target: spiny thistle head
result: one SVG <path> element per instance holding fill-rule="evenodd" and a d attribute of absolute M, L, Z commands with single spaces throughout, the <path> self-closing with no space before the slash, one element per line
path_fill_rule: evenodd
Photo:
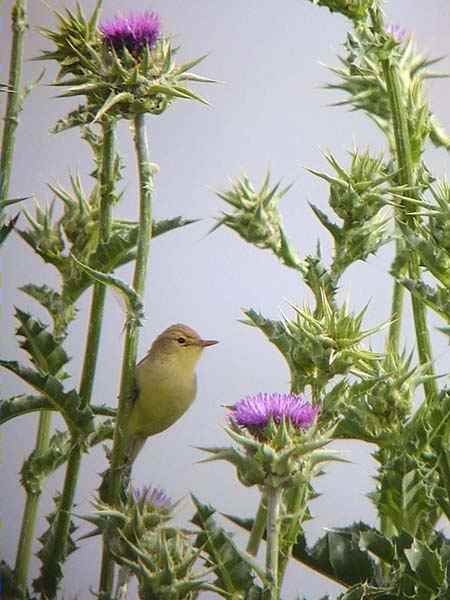
<path fill-rule="evenodd" d="M 350 153 L 351 160 L 349 169 L 345 169 L 331 153 L 325 154 L 325 158 L 331 166 L 334 172 L 329 174 L 310 169 L 309 171 L 329 183 L 330 187 L 329 204 L 335 212 L 344 222 L 347 227 L 363 224 L 376 215 L 392 196 L 396 192 L 401 192 L 392 182 L 394 174 L 390 166 L 385 163 L 382 155 L 372 157 L 369 151 L 362 152 L 355 150 Z"/>
<path fill-rule="evenodd" d="M 281 248 L 281 216 L 278 209 L 279 202 L 288 189 L 280 190 L 280 182 L 271 187 L 270 182 L 270 173 L 268 172 L 260 189 L 257 191 L 246 175 L 233 181 L 230 191 L 219 192 L 216 194 L 234 209 L 233 214 L 225 213 L 219 221 L 219 225 L 225 225 L 235 231 L 244 239 L 260 248 L 271 249 L 276 252 Z"/>
<path fill-rule="evenodd" d="M 171 517 L 176 504 L 167 496 L 163 490 L 152 486 L 145 486 L 139 489 L 132 488 L 128 494 L 127 501 L 124 507 L 124 511 L 127 516 L 127 524 L 121 528 L 122 533 L 128 538 L 135 539 L 144 537 L 148 532 L 168 521 Z"/>
<path fill-rule="evenodd" d="M 151 49 L 155 45 L 160 33 L 160 17 L 156 12 L 148 12 L 141 13 L 132 13 L 127 16 L 117 15 L 114 19 L 100 23 L 99 28 L 106 42 L 119 54 L 126 48 L 132 55 L 136 56 L 147 47 Z"/>
<path fill-rule="evenodd" d="M 150 532 L 145 541 L 131 542 L 125 537 L 124 543 L 128 545 L 129 558 L 125 562 L 126 566 L 138 578 L 139 598 L 152 598 L 188 600 L 194 600 L 202 590 L 209 589 L 203 573 L 199 573 L 194 570 L 202 549 L 197 549 L 186 533 L 173 529 L 164 528 Z"/>
<path fill-rule="evenodd" d="M 386 33 L 392 36 L 395 41 L 400 44 L 407 40 L 411 34 L 407 30 L 396 24 L 391 24 L 386 27 Z"/>
<path fill-rule="evenodd" d="M 446 145 L 450 142 L 435 117 L 431 115 L 423 85 L 424 80 L 438 75 L 428 68 L 438 60 L 427 58 L 418 52 L 412 36 L 402 37 L 399 28 L 390 27 L 385 31 L 364 25 L 349 33 L 345 45 L 346 54 L 340 60 L 343 66 L 329 69 L 339 77 L 338 83 L 326 85 L 331 90 L 340 89 L 348 94 L 348 99 L 336 103 L 336 105 L 349 105 L 355 110 L 364 110 L 389 137 L 390 144 L 394 149 L 394 139 L 392 126 L 391 105 L 386 86 L 383 65 L 387 61 L 396 68 L 404 110 L 407 116 L 411 141 L 412 158 L 417 165 L 420 161 L 423 145 L 428 137 L 438 146 Z"/>
<path fill-rule="evenodd" d="M 334 420 L 339 416 L 341 420 L 338 426 L 338 437 L 353 437 L 376 443 L 389 439 L 397 439 L 411 417 L 416 388 L 427 380 L 426 367 L 417 368 L 412 365 L 412 354 L 401 354 L 388 350 L 387 354 L 378 361 L 372 363 L 364 372 L 360 372 L 359 376 L 360 380 L 350 384 L 345 381 L 339 394 L 329 401 L 325 401 L 324 419 Z"/>
<path fill-rule="evenodd" d="M 94 500 L 93 505 L 95 510 L 93 514 L 82 516 L 83 519 L 95 525 L 98 533 L 109 531 L 112 535 L 112 550 L 118 561 L 131 560 L 134 556 L 130 549 L 130 544 L 145 545 L 146 541 L 153 532 L 167 523 L 171 518 L 177 503 L 173 503 L 169 497 L 160 489 L 152 486 L 145 486 L 141 489 L 131 488 L 119 506 L 112 506 L 100 500 Z"/>
<path fill-rule="evenodd" d="M 332 271 L 338 278 L 349 265 L 358 260 L 366 260 L 370 254 L 374 254 L 389 238 L 386 228 L 388 218 L 379 211 L 396 195 L 404 191 L 393 183 L 394 174 L 390 166 L 386 165 L 382 156 L 372 157 L 368 151 L 360 153 L 356 150 L 351 153 L 351 165 L 347 171 L 332 154 L 324 155 L 335 172 L 330 175 L 310 169 L 313 174 L 328 182 L 330 187 L 329 205 L 343 222 L 342 227 L 331 221 L 326 214 L 313 204 L 310 205 L 321 223 L 333 236 L 335 245 Z"/>
<path fill-rule="evenodd" d="M 217 192 L 217 195 L 234 209 L 231 213 L 224 212 L 214 229 L 224 225 L 235 231 L 246 241 L 262 249 L 270 249 L 288 266 L 298 268 L 301 262 L 291 247 L 284 233 L 281 216 L 278 205 L 283 196 L 290 190 L 290 185 L 281 190 L 281 181 L 272 186 L 270 182 L 270 172 L 267 173 L 259 190 L 255 188 L 249 178 L 245 175 L 232 181 L 231 189 L 223 192 Z"/>
<path fill-rule="evenodd" d="M 415 204 L 416 212 L 419 216 L 415 229 L 405 227 L 404 236 L 407 246 L 404 256 L 400 255 L 398 261 L 394 261 L 391 272 L 402 281 L 405 286 L 447 320 L 449 302 L 447 289 L 450 285 L 450 187 L 446 180 L 442 180 L 430 189 L 434 201 L 422 199 Z M 402 265 L 412 249 L 420 258 L 421 264 L 445 287 L 439 287 L 434 290 L 420 280 L 405 280 Z"/>
<path fill-rule="evenodd" d="M 393 429 L 397 431 L 411 414 L 415 388 L 422 382 L 421 373 L 411 366 L 412 355 L 399 355 L 389 351 L 381 362 L 375 362 L 364 376 L 361 386 L 366 392 L 367 396 L 368 412 L 378 419 L 382 430 L 387 431 Z"/>
<path fill-rule="evenodd" d="M 149 486 L 144 486 L 141 488 L 132 488 L 131 494 L 132 498 L 132 502 L 136 506 L 138 506 L 141 511 L 148 510 L 152 512 L 157 511 L 170 511 L 173 504 L 170 498 L 166 495 L 164 491 L 151 485 Z"/>
<path fill-rule="evenodd" d="M 380 330 L 380 326 L 363 331 L 362 326 L 365 309 L 356 314 L 351 314 L 345 304 L 339 308 L 331 303 L 323 291 L 318 308 L 313 311 L 307 306 L 294 308 L 296 314 L 295 318 L 282 321 L 271 321 L 252 310 L 246 311 L 247 323 L 260 329 L 285 357 L 291 372 L 291 385 L 294 390 L 303 390 L 307 385 L 322 386 L 326 384 L 338 375 L 344 375 L 364 369 L 374 361 L 379 359 L 379 355 L 362 347 L 361 342 L 372 334 Z"/>
<path fill-rule="evenodd" d="M 242 399 L 232 406 L 230 419 L 235 423 L 253 433 L 264 435 L 264 431 L 271 422 L 276 426 L 280 424 L 282 420 L 300 432 L 310 428 L 315 421 L 319 411 L 319 407 L 312 405 L 306 401 L 302 395 L 298 395 L 283 393 L 259 393 L 252 396 L 248 396 Z"/>
<path fill-rule="evenodd" d="M 332 12 L 337 12 L 355 21 L 358 21 L 367 17 L 369 9 L 376 6 L 378 4 L 378 0 L 310 0 L 314 4 L 328 8 Z"/>
<path fill-rule="evenodd" d="M 49 206 L 43 207 L 36 203 L 34 215 L 25 210 L 25 216 L 29 224 L 29 228 L 18 231 L 20 235 L 44 261 L 53 265 L 57 268 L 63 280 L 63 294 L 67 300 L 74 300 L 90 285 L 86 279 L 74 265 L 71 255 L 75 256 L 84 263 L 89 264 L 96 249 L 98 234 L 98 189 L 96 185 L 90 194 L 85 194 L 79 176 L 71 176 L 71 189 L 67 190 L 58 185 L 49 185 L 50 190 L 54 193 L 55 198 Z M 62 215 L 58 218 L 55 217 L 54 205 L 56 198 L 63 203 Z M 69 290 L 78 291 L 73 298 Z"/>
<path fill-rule="evenodd" d="M 42 60 L 56 60 L 61 67 L 55 84 L 66 89 L 61 97 L 84 96 L 87 102 L 57 124 L 55 131 L 61 131 L 69 127 L 88 124 L 109 117 L 130 119 L 141 113 L 161 114 L 174 99 L 192 99 L 208 104 L 205 100 L 186 87 L 186 81 L 211 82 L 211 80 L 189 72 L 203 57 L 180 65 L 175 63 L 174 56 L 177 49 L 172 47 L 168 37 L 161 34 L 159 16 L 153 12 L 136 13 L 125 16 L 120 15 L 111 20 L 105 20 L 98 26 L 100 7 L 99 1 L 91 17 L 86 18 L 80 6 L 73 12 L 68 10 L 63 14 L 55 13 L 60 27 L 55 30 L 43 29 L 42 34 L 56 46 L 53 50 L 45 51 L 38 58 Z"/>
<path fill-rule="evenodd" d="M 292 487 L 298 483 L 298 478 L 314 476 L 318 465 L 329 460 L 334 460 L 336 455 L 320 450 L 329 442 L 331 431 L 320 431 L 317 422 L 320 406 L 314 406 L 307 402 L 303 396 L 283 393 L 262 393 L 245 397 L 229 408 L 228 425 L 225 430 L 236 445 L 229 448 L 201 448 L 211 455 L 206 461 L 225 460 L 235 466 L 239 480 L 246 486 L 269 484 L 273 486 Z"/>

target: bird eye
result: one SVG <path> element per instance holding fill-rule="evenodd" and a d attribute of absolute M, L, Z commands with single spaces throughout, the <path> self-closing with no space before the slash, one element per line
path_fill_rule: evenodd
<path fill-rule="evenodd" d="M 182 345 L 186 343 L 186 339 L 185 338 L 180 336 L 180 337 L 177 338 L 177 342 Z"/>

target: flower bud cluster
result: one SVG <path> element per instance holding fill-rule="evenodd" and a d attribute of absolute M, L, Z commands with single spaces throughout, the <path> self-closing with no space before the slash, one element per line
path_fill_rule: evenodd
<path fill-rule="evenodd" d="M 109 546 L 116 562 L 127 569 L 138 578 L 139 598 L 158 598 L 169 600 L 193 599 L 200 590 L 204 589 L 205 583 L 201 576 L 193 572 L 194 565 L 199 557 L 201 549 L 196 548 L 186 533 L 167 526 L 176 505 L 159 488 L 145 487 L 141 490 L 130 490 L 125 501 L 118 509 L 99 501 L 94 504 L 96 511 L 94 515 L 82 517 L 97 527 L 96 531 L 106 534 Z"/>
<path fill-rule="evenodd" d="M 290 368 L 292 380 L 292 389 L 301 391 L 308 385 L 321 387 L 325 385 L 337 375 L 344 375 L 368 368 L 371 363 L 379 359 L 379 355 L 362 347 L 360 342 L 381 328 L 377 327 L 367 330 L 361 330 L 365 309 L 355 315 L 348 312 L 346 304 L 341 307 L 332 306 L 325 292 L 322 292 L 319 304 L 315 312 L 306 306 L 302 308 L 293 307 L 297 314 L 295 319 L 282 321 L 271 321 L 251 310 L 246 313 L 250 324 L 259 328 L 280 351 L 285 358 Z"/>
<path fill-rule="evenodd" d="M 422 196 L 415 204 L 416 210 L 415 214 L 416 220 L 414 230 L 409 226 L 403 226 L 402 231 L 406 244 L 404 252 L 399 255 L 391 268 L 391 272 L 411 293 L 415 297 L 428 306 L 450 324 L 450 219 L 450 185 L 444 180 L 429 188 L 434 201 L 430 201 Z M 414 278 L 405 277 L 405 265 L 411 252 L 417 253 L 423 273 L 428 272 L 437 282 L 429 278 L 425 281 L 419 272 Z M 448 335 L 450 330 L 446 327 L 439 330 Z"/>
<path fill-rule="evenodd" d="M 372 364 L 370 369 L 363 375 L 363 382 L 350 386 L 351 404 L 358 413 L 369 435 L 376 439 L 380 435 L 390 433 L 398 433 L 411 415 L 416 387 L 424 381 L 423 376 L 416 368 L 411 366 L 412 355 L 397 355 L 391 352 L 380 361 Z"/>
<path fill-rule="evenodd" d="M 160 114 L 176 98 L 193 99 L 206 103 L 203 99 L 186 87 L 186 81 L 209 82 L 212 81 L 189 72 L 202 58 L 178 66 L 173 59 L 175 52 L 169 41 L 161 35 L 159 17 L 154 13 L 145 13 L 126 16 L 118 16 L 97 26 L 99 11 L 99 4 L 89 19 L 85 17 L 80 7 L 74 12 L 68 11 L 64 14 L 57 14 L 60 29 L 55 31 L 44 29 L 42 34 L 53 43 L 56 48 L 44 52 L 39 58 L 43 60 L 55 60 L 60 64 L 60 70 L 56 84 L 67 89 L 61 96 L 86 96 L 86 104 L 70 115 L 66 127 L 99 120 L 106 115 L 113 118 L 131 118 L 140 113 Z M 64 129 L 64 124 L 59 123 L 58 130 Z"/>
<path fill-rule="evenodd" d="M 385 164 L 382 157 L 373 157 L 367 152 L 361 153 L 354 151 L 351 155 L 351 165 L 347 172 L 331 153 L 325 156 L 335 172 L 331 175 L 313 170 L 309 171 L 329 183 L 330 187 L 329 205 L 343 222 L 342 227 L 335 224 L 316 206 L 312 205 L 312 209 L 320 221 L 328 230 L 334 238 L 335 248 L 332 271 L 336 276 L 340 276 L 349 265 L 358 260 L 366 260 L 369 255 L 374 253 L 389 239 L 386 230 L 387 221 L 379 212 L 394 195 L 400 193 L 401 189 L 392 184 L 393 174 Z"/>
<path fill-rule="evenodd" d="M 97 526 L 96 533 L 107 533 L 111 542 L 111 547 L 116 561 L 120 564 L 126 564 L 126 561 L 135 560 L 136 556 L 132 546 L 145 547 L 153 542 L 152 533 L 163 525 L 169 520 L 176 505 L 160 489 L 149 486 L 139 490 L 132 489 L 126 494 L 126 498 L 118 507 L 114 507 L 100 500 L 94 502 L 95 511 L 93 515 L 86 515 L 81 518 Z"/>
<path fill-rule="evenodd" d="M 187 535 L 178 530 L 166 528 L 151 532 L 146 539 L 145 544 L 141 544 L 130 546 L 135 556 L 133 560 L 127 560 L 127 566 L 137 578 L 140 598 L 157 598 L 163 600 L 194 600 L 202 590 L 209 589 L 201 574 L 195 573 L 193 569 L 201 551 L 194 547 Z"/>
<path fill-rule="evenodd" d="M 239 479 L 244 486 L 269 485 L 273 487 L 289 487 L 297 485 L 308 474 L 313 474 L 317 465 L 334 458 L 334 454 L 320 450 L 329 442 L 330 432 L 325 433 L 319 432 L 316 423 L 319 407 L 307 403 L 302 396 L 274 393 L 261 393 L 242 399 L 230 408 L 229 423 L 225 430 L 235 443 L 234 447 L 214 448 L 201 448 L 212 456 L 205 461 L 224 460 L 234 465 Z"/>
<path fill-rule="evenodd" d="M 430 187 L 434 202 L 423 200 L 416 203 L 417 223 L 414 232 L 408 227 L 403 228 L 404 238 L 407 244 L 406 252 L 415 251 L 420 258 L 421 263 L 439 282 L 443 284 L 444 288 L 438 288 L 435 293 L 427 284 L 418 280 L 403 280 L 404 272 L 402 268 L 402 258 L 393 264 L 392 271 L 395 277 L 400 277 L 408 289 L 448 320 L 450 316 L 448 309 L 449 302 L 448 297 L 448 290 L 450 286 L 450 187 L 446 181 L 442 181 L 435 187 Z"/>
<path fill-rule="evenodd" d="M 292 186 L 280 190 L 280 181 L 272 187 L 270 183 L 270 173 L 268 172 L 260 189 L 257 191 L 247 176 L 234 180 L 229 191 L 220 192 L 216 194 L 235 210 L 231 213 L 224 213 L 218 221 L 217 227 L 224 225 L 235 231 L 246 241 L 262 249 L 270 249 L 288 266 L 298 267 L 300 262 L 290 245 L 283 231 L 282 220 L 278 207 L 280 200 Z"/>
<path fill-rule="evenodd" d="M 289 363 L 294 377 L 293 386 L 297 389 L 302 389 L 307 385 L 311 385 L 321 387 L 325 385 L 337 375 L 345 375 L 365 368 L 378 359 L 379 355 L 360 346 L 363 340 L 379 330 L 379 327 L 366 330 L 362 330 L 362 321 L 365 313 L 365 309 L 354 315 L 348 312 L 346 303 L 340 307 L 331 306 L 325 294 L 322 294 L 321 314 L 313 313 L 307 305 L 303 308 L 294 307 L 298 317 L 294 320 L 287 320 L 285 325 L 290 341 Z"/>
<path fill-rule="evenodd" d="M 34 215 L 27 211 L 24 212 L 30 227 L 24 230 L 18 230 L 21 236 L 43 260 L 55 266 L 63 279 L 63 301 L 72 305 L 84 290 L 92 283 L 91 279 L 78 268 L 72 257 L 93 268 L 105 272 L 109 272 L 132 259 L 136 248 L 138 227 L 136 223 L 114 219 L 111 225 L 111 233 L 108 241 L 99 245 L 99 184 L 94 185 L 90 193 L 86 194 L 78 177 L 71 177 L 71 189 L 67 190 L 55 184 L 49 187 L 55 195 L 55 199 L 62 201 L 62 214 L 55 216 L 54 200 L 49 207 L 43 208 L 37 204 Z M 114 177 L 120 179 L 119 169 Z"/>
<path fill-rule="evenodd" d="M 437 75 L 428 69 L 436 60 L 425 57 L 417 51 L 412 36 L 393 26 L 387 27 L 386 33 L 375 31 L 367 25 L 361 25 L 349 34 L 345 45 L 346 55 L 340 58 L 343 67 L 330 69 L 339 77 L 339 82 L 328 85 L 328 89 L 341 89 L 350 96 L 339 104 L 350 104 L 354 109 L 366 111 L 389 138 L 394 149 L 394 142 L 391 117 L 391 107 L 385 83 L 383 65 L 387 63 L 396 67 L 401 88 L 401 95 L 404 100 L 411 142 L 412 157 L 416 165 L 419 163 L 424 143 L 429 136 L 436 145 L 448 145 L 449 140 L 434 116 L 431 115 L 423 87 L 424 80 Z"/>
<path fill-rule="evenodd" d="M 35 206 L 35 213 L 34 217 L 26 209 L 24 213 L 30 227 L 27 231 L 18 231 L 21 236 L 45 261 L 54 265 L 58 268 L 62 266 L 62 254 L 65 245 L 60 227 L 55 224 L 54 215 L 54 202 L 42 209 L 37 203 Z"/>
<path fill-rule="evenodd" d="M 82 277 L 69 255 L 74 254 L 81 262 L 89 264 L 92 253 L 96 250 L 98 238 L 98 188 L 94 187 L 90 195 L 86 196 L 82 188 L 80 179 L 71 177 L 72 188 L 70 192 L 58 186 L 50 186 L 56 197 L 63 201 L 63 212 L 59 219 L 54 216 L 54 201 L 45 209 L 36 204 L 34 217 L 27 211 L 23 211 L 31 227 L 26 230 L 19 231 L 21 236 L 45 262 L 52 264 L 59 270 L 64 282 L 73 289 L 80 285 Z M 76 297 L 70 299 L 76 300 Z"/>

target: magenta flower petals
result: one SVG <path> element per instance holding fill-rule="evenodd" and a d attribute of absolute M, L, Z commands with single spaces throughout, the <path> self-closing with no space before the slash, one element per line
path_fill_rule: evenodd
<path fill-rule="evenodd" d="M 118 52 L 125 47 L 133 54 L 139 53 L 146 45 L 150 48 L 154 46 L 160 34 L 160 18 L 157 13 L 148 11 L 143 13 L 129 14 L 128 16 L 118 15 L 111 21 L 101 23 L 99 28 L 106 42 L 110 45 Z"/>
<path fill-rule="evenodd" d="M 231 420 L 240 426 L 250 429 L 262 429 L 266 427 L 272 419 L 278 425 L 284 418 L 286 422 L 290 422 L 293 427 L 299 430 L 305 430 L 312 426 L 316 418 L 320 407 L 312 405 L 306 401 L 302 395 L 298 395 L 283 393 L 261 393 L 244 398 L 237 402 L 231 409 L 232 413 Z"/>
<path fill-rule="evenodd" d="M 145 486 L 141 489 L 133 489 L 133 495 L 135 502 L 142 502 L 151 506 L 156 509 L 169 509 L 172 504 L 171 500 L 161 489 L 150 486 Z"/>
<path fill-rule="evenodd" d="M 399 26 L 400 25 L 391 24 L 386 27 L 386 32 L 392 36 L 397 43 L 400 43 L 406 40 L 409 36 L 410 35 L 407 30 Z"/>

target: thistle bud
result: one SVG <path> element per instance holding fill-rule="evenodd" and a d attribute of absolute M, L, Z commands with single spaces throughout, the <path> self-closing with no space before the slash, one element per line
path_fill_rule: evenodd
<path fill-rule="evenodd" d="M 135 558 L 127 562 L 127 568 L 138 578 L 139 598 L 158 598 L 170 600 L 190 600 L 197 597 L 200 591 L 210 588 L 203 578 L 203 574 L 194 572 L 194 566 L 202 551 L 194 547 L 187 534 L 175 529 L 161 529 L 151 533 L 146 540 L 145 546 L 139 544 L 133 547 Z"/>
<path fill-rule="evenodd" d="M 408 122 L 408 128 L 411 138 L 412 157 L 416 167 L 420 164 L 424 144 L 428 137 L 437 146 L 448 146 L 450 140 L 434 115 L 431 114 L 428 101 L 424 92 L 423 80 L 440 75 L 429 68 L 438 61 L 425 56 L 418 51 L 414 42 L 414 37 L 397 26 L 388 26 L 385 31 L 378 31 L 365 24 L 354 29 L 348 36 L 345 46 L 346 54 L 339 58 L 343 66 L 338 68 L 331 68 L 332 72 L 338 76 L 338 82 L 330 84 L 326 87 L 333 90 L 340 89 L 349 96 L 338 104 L 349 105 L 355 110 L 361 110 L 369 114 L 374 121 L 388 137 L 392 150 L 395 151 L 395 145 L 390 101 L 386 86 L 383 65 L 387 63 L 394 67 L 397 72 L 403 106 Z"/>
<path fill-rule="evenodd" d="M 235 210 L 231 213 L 223 213 L 215 228 L 224 225 L 237 232 L 243 239 L 259 248 L 272 250 L 287 266 L 299 268 L 300 260 L 286 238 L 283 228 L 281 215 L 278 208 L 280 200 L 292 186 L 280 190 L 280 181 L 271 188 L 270 183 L 270 173 L 267 173 L 261 188 L 257 191 L 247 176 L 234 180 L 230 190 L 216 194 Z"/>
<path fill-rule="evenodd" d="M 388 165 L 385 164 L 382 157 L 373 157 L 367 152 L 361 153 L 354 151 L 351 155 L 351 164 L 348 170 L 342 167 L 331 153 L 325 156 L 335 172 L 330 175 L 317 171 L 309 170 L 314 174 L 329 183 L 330 189 L 329 205 L 343 222 L 342 227 L 331 222 L 326 214 L 312 204 L 312 209 L 320 221 L 328 230 L 334 238 L 335 248 L 332 272 L 338 278 L 348 266 L 358 260 L 366 260 L 369 255 L 375 253 L 389 238 L 386 232 L 387 219 L 379 212 L 387 203 L 392 201 L 392 196 L 402 191 L 392 183 L 393 175 Z"/>
<path fill-rule="evenodd" d="M 377 0 L 310 0 L 319 6 L 327 7 L 332 12 L 337 12 L 355 21 L 361 20 L 366 18 L 371 7 L 375 7 L 378 3 Z"/>
<path fill-rule="evenodd" d="M 128 561 L 137 559 L 132 546 L 141 546 L 145 549 L 149 539 L 153 540 L 152 533 L 170 520 L 176 504 L 171 501 L 162 490 L 150 486 L 146 486 L 139 490 L 131 488 L 127 494 L 126 499 L 119 507 L 113 507 L 102 501 L 96 500 L 93 504 L 95 511 L 93 515 L 83 516 L 83 519 L 95 525 L 97 533 L 108 533 L 111 544 L 111 549 L 115 559 L 119 564 L 126 565 Z"/>

